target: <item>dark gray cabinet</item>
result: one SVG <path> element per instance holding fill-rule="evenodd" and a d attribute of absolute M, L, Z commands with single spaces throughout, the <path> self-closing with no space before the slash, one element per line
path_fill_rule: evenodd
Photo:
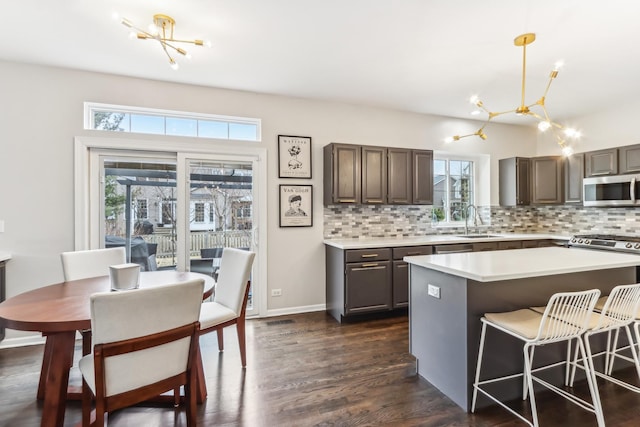
<path fill-rule="evenodd" d="M 364 313 L 392 310 L 392 252 L 390 248 L 382 248 L 355 250 L 342 250 L 326 244 L 326 275 L 327 279 L 326 294 L 327 311 L 338 321 L 342 322 L 344 317 Z"/>
<path fill-rule="evenodd" d="M 576 153 L 564 159 L 564 203 L 581 204 L 583 201 L 583 187 L 582 183 L 584 176 L 584 153 Z"/>
<path fill-rule="evenodd" d="M 413 177 L 413 187 L 412 204 L 422 204 L 433 205 L 433 151 L 429 150 L 412 150 L 411 157 L 412 155 Z"/>
<path fill-rule="evenodd" d="M 491 251 L 498 250 L 498 246 L 497 242 L 479 242 L 473 244 L 473 250 L 474 252 L 483 251 Z"/>
<path fill-rule="evenodd" d="M 612 148 L 610 149 L 598 150 L 584 153 L 585 155 L 585 176 L 587 177 L 609 175 L 614 175 L 618 173 L 618 148 Z"/>
<path fill-rule="evenodd" d="M 624 146 L 618 148 L 619 174 L 636 173 L 640 172 L 640 144 L 638 145 Z"/>
<path fill-rule="evenodd" d="M 324 182 L 324 205 L 347 203 L 361 203 L 361 147 L 356 145 L 342 144 L 331 143 L 324 147 L 324 174 L 323 178 Z"/>
<path fill-rule="evenodd" d="M 361 146 L 362 167 L 361 200 L 363 204 L 382 204 L 386 202 L 387 196 L 387 149 L 381 147 Z"/>
<path fill-rule="evenodd" d="M 392 249 L 393 257 L 393 273 L 392 282 L 393 308 L 399 308 L 408 306 L 409 302 L 409 289 L 408 264 L 402 259 L 406 256 L 428 255 L 432 254 L 432 246 L 415 246 L 413 247 L 401 247 Z"/>
<path fill-rule="evenodd" d="M 561 204 L 564 202 L 563 191 L 564 184 L 563 169 L 563 158 L 560 156 L 547 156 L 543 157 L 530 158 L 531 176 L 531 204 Z"/>
<path fill-rule="evenodd" d="M 387 202 L 390 204 L 412 204 L 412 163 L 411 150 L 398 148 L 389 148 L 387 156 L 388 164 L 388 189 Z"/>
<path fill-rule="evenodd" d="M 523 242 L 521 241 L 500 241 L 502 242 L 497 242 L 498 244 L 498 250 L 517 249 L 522 249 L 523 247 Z"/>
<path fill-rule="evenodd" d="M 507 206 L 528 205 L 530 202 L 530 158 L 514 157 L 515 158 L 499 159 L 499 202 L 500 206 Z"/>
<path fill-rule="evenodd" d="M 388 194 L 387 199 L 389 204 L 433 204 L 433 152 L 429 150 L 420 150 L 396 149 L 388 148 Z"/>
<path fill-rule="evenodd" d="M 338 204 L 433 204 L 433 152 L 429 150 L 417 150 L 331 143 L 324 147 L 324 196 L 323 201 L 325 205 Z"/>

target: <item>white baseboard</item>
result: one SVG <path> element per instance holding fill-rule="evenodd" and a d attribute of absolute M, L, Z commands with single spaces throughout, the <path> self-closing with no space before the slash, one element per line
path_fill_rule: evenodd
<path fill-rule="evenodd" d="M 278 309 L 268 310 L 267 315 L 262 317 L 270 317 L 286 315 L 294 314 L 298 314 L 311 312 L 322 311 L 326 310 L 326 304 L 319 304 L 315 305 L 285 308 L 283 309 Z"/>
<path fill-rule="evenodd" d="M 45 338 L 40 335 L 34 335 L 30 336 L 13 338 L 4 339 L 0 344 L 0 349 L 20 347 L 27 346 L 43 344 L 45 343 Z"/>

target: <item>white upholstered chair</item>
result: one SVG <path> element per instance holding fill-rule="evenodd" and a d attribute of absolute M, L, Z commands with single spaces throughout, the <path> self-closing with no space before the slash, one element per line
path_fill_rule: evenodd
<path fill-rule="evenodd" d="M 113 265 L 126 263 L 126 252 L 124 247 L 117 247 L 113 248 L 66 252 L 62 253 L 61 257 L 65 281 L 77 280 L 92 277 L 109 275 L 109 266 Z"/>
<path fill-rule="evenodd" d="M 61 255 L 61 257 L 64 277 L 65 281 L 79 280 L 91 277 L 95 277 L 109 275 L 109 266 L 126 263 L 126 252 L 124 247 L 64 252 Z M 83 344 L 83 355 L 89 354 L 91 347 L 91 330 L 79 331 L 82 336 Z"/>
<path fill-rule="evenodd" d="M 487 313 L 481 318 L 482 326 L 481 337 L 474 384 L 471 412 L 475 412 L 478 391 L 503 407 L 529 425 L 538 427 L 538 421 L 534 390 L 534 382 L 547 388 L 577 405 L 595 414 L 598 426 L 604 427 L 604 420 L 594 373 L 590 361 L 587 357 L 584 344 L 581 337 L 589 327 L 594 308 L 601 291 L 595 289 L 587 291 L 556 293 L 550 299 L 542 312 L 529 308 L 503 313 Z M 532 369 L 534 352 L 536 348 L 552 343 L 567 342 L 569 354 L 569 343 L 576 341 L 578 358 L 582 364 L 589 387 L 591 402 L 586 401 L 576 395 L 545 381 L 537 373 L 546 369 L 565 365 L 568 370 L 567 360 Z M 520 374 L 513 374 L 500 377 L 481 380 L 481 368 L 487 327 L 491 327 L 522 341 L 524 357 L 524 372 Z M 519 377 L 523 377 L 523 401 L 529 396 L 531 411 L 531 420 L 511 408 L 492 395 L 484 386 Z M 570 375 L 566 374 L 565 381 L 568 385 Z M 495 384 L 492 390 L 496 390 Z"/>
<path fill-rule="evenodd" d="M 93 352 L 80 360 L 79 365 L 83 378 L 83 426 L 89 426 L 91 411 L 91 397 L 95 398 L 96 425 L 103 426 L 106 413 L 144 401 L 165 392 L 184 386 L 188 427 L 195 425 L 196 391 L 196 370 L 198 347 L 198 319 L 202 300 L 204 281 L 197 279 L 172 285 L 118 292 L 99 293 L 91 296 L 91 319 L 94 343 Z"/>
<path fill-rule="evenodd" d="M 251 269 L 255 256 L 254 252 L 232 248 L 225 248 L 222 254 L 213 302 L 203 302 L 200 314 L 200 335 L 216 330 L 217 334 L 219 351 L 224 350 L 223 335 L 223 328 L 235 324 L 237 329 L 242 365 L 246 367 L 245 314 L 249 291 Z"/>

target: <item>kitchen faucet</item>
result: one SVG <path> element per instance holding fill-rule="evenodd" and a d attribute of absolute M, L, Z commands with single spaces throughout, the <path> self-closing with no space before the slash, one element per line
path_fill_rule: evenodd
<path fill-rule="evenodd" d="M 468 227 L 469 211 L 473 211 L 473 216 L 474 226 L 477 230 L 478 223 L 477 225 L 477 220 L 478 214 L 477 207 L 473 204 L 469 203 L 465 208 L 465 235 L 469 234 L 468 233 Z"/>

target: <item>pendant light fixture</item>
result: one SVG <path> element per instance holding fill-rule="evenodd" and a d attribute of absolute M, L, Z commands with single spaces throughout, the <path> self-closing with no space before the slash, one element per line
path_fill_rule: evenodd
<path fill-rule="evenodd" d="M 192 40 L 183 40 L 174 38 L 175 21 L 172 17 L 162 14 L 157 14 L 153 16 L 153 23 L 149 25 L 148 31 L 141 29 L 125 18 L 119 20 L 125 26 L 131 29 L 130 38 L 136 38 L 142 40 L 154 40 L 158 42 L 167 56 L 171 67 L 176 71 L 179 66 L 172 53 L 176 53 L 190 59 L 190 54 L 182 48 L 175 45 L 175 43 L 185 43 L 192 44 L 196 46 L 211 46 L 210 42 L 198 39 Z"/>
<path fill-rule="evenodd" d="M 458 141 L 460 139 L 472 136 L 478 136 L 483 140 L 487 140 L 487 136 L 484 132 L 486 125 L 494 118 L 503 114 L 514 113 L 518 115 L 529 116 L 538 120 L 538 129 L 543 132 L 550 130 L 553 134 L 564 155 L 570 155 L 572 150 L 566 139 L 576 139 L 580 137 L 580 133 L 574 129 L 565 127 L 551 119 L 546 108 L 545 102 L 547 94 L 553 80 L 557 77 L 561 63 L 557 63 L 549 75 L 549 79 L 543 94 L 537 101 L 530 105 L 525 104 L 526 62 L 526 46 L 534 42 L 536 37 L 534 33 L 528 33 L 517 36 L 514 40 L 514 45 L 523 48 L 521 95 L 521 104 L 516 108 L 508 111 L 496 112 L 490 111 L 477 96 L 472 96 L 469 101 L 487 114 L 487 119 L 483 124 L 476 132 L 465 135 L 457 135 L 447 138 L 446 142 Z"/>

